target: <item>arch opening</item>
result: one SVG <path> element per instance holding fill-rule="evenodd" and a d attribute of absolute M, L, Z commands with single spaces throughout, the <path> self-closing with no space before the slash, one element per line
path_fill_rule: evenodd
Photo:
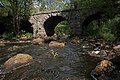
<path fill-rule="evenodd" d="M 65 20 L 59 23 L 58 24 L 55 28 L 55 30 L 54 28 L 55 34 L 56 34 L 58 39 L 63 39 L 68 37 L 69 36 L 70 36 L 72 30 L 71 29 L 69 25 L 68 21 Z"/>
<path fill-rule="evenodd" d="M 28 20 L 24 19 L 22 21 L 21 19 L 20 26 L 20 30 L 27 31 L 25 32 L 33 33 L 33 28 L 31 27 L 32 25 Z"/>
<path fill-rule="evenodd" d="M 99 31 L 100 27 L 98 26 L 101 26 L 103 18 L 101 15 L 103 13 L 98 12 L 96 13 L 91 15 L 87 17 L 84 21 L 82 25 L 83 33 L 82 31 L 83 35 L 92 36 L 98 36 L 99 35 Z"/>
<path fill-rule="evenodd" d="M 87 28 L 87 27 L 92 21 L 97 20 L 102 18 L 101 13 L 99 12 L 96 13 L 91 15 L 86 18 L 82 24 L 83 30 L 86 28 Z"/>
<path fill-rule="evenodd" d="M 66 20 L 66 19 L 61 16 L 53 16 L 49 18 L 44 22 L 44 26 L 47 36 L 53 36 L 55 32 L 55 28 L 57 25 L 59 23 Z"/>

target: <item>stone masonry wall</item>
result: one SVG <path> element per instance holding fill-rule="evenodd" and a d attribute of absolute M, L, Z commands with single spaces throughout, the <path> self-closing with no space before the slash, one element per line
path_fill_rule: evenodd
<path fill-rule="evenodd" d="M 81 26 L 86 17 L 87 17 L 93 13 L 95 13 L 95 11 L 93 12 L 88 13 L 90 14 L 83 14 L 82 15 L 81 10 L 72 10 L 74 11 L 70 10 L 68 11 L 60 11 L 48 12 L 44 13 L 46 12 L 42 13 L 36 14 L 30 17 L 29 21 L 32 23 L 33 31 L 33 37 L 47 37 L 46 32 L 44 28 L 44 22 L 48 19 L 53 16 L 61 16 L 67 20 L 72 30 L 72 34 L 79 35 L 81 34 L 82 30 L 82 26 Z"/>

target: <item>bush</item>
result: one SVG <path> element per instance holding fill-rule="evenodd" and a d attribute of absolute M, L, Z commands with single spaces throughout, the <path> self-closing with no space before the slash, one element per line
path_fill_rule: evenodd
<path fill-rule="evenodd" d="M 55 27 L 55 33 L 59 38 L 65 35 L 67 35 L 71 33 L 71 30 L 69 26 L 68 25 L 67 21 L 64 21 L 60 23 Z"/>
<path fill-rule="evenodd" d="M 23 30 L 21 30 L 19 36 L 22 37 L 27 37 L 28 39 L 32 38 L 32 33 L 27 32 Z"/>
<path fill-rule="evenodd" d="M 107 41 L 114 41 L 116 38 L 115 34 L 116 36 L 116 29 L 117 29 L 115 25 L 115 22 L 112 20 L 110 20 L 108 21 L 105 23 L 104 23 L 100 26 L 99 33 L 100 36 L 104 38 L 102 39 L 105 39 Z"/>
<path fill-rule="evenodd" d="M 88 36 L 99 37 L 97 36 L 101 37 L 107 41 L 112 41 L 116 40 L 116 39 L 119 35 L 120 29 L 120 25 L 119 27 L 120 23 L 120 18 L 117 17 L 117 18 L 105 20 L 104 23 L 101 19 L 99 23 L 97 21 L 93 21 L 93 22 L 89 24 L 88 28 L 85 30 L 85 34 Z"/>
<path fill-rule="evenodd" d="M 14 37 L 15 37 L 13 32 L 9 33 L 6 32 L 0 36 L 5 39 L 10 39 Z"/>
<path fill-rule="evenodd" d="M 111 31 L 103 30 L 105 31 L 101 31 L 99 34 L 101 37 L 107 41 L 114 41 L 116 39 L 115 35 L 110 32 Z"/>
<path fill-rule="evenodd" d="M 88 25 L 84 32 L 84 35 L 91 36 L 95 37 L 96 36 L 98 35 L 99 25 L 98 27 L 97 21 L 92 21 L 89 25 L 89 27 Z"/>

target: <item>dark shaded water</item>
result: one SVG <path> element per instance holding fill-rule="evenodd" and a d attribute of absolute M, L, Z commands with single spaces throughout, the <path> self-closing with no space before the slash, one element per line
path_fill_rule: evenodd
<path fill-rule="evenodd" d="M 91 70 L 95 67 L 98 61 L 97 59 L 88 55 L 85 51 L 81 49 L 80 45 L 75 45 L 70 43 L 66 43 L 66 44 L 65 48 L 49 48 L 47 44 L 43 45 L 39 45 L 25 44 L 24 45 L 20 44 L 10 44 L 5 47 L 0 47 L 0 63 L 1 65 L 10 57 L 18 53 L 19 52 L 27 53 L 33 56 L 34 60 L 28 64 L 23 65 L 20 67 L 16 68 L 12 70 L 3 70 L 1 71 L 0 80 L 93 80 L 93 79 L 90 75 Z M 118 79 L 113 79 L 116 80 Z M 112 78 L 111 80 L 113 80 Z M 53 54 L 54 53 L 56 54 Z"/>

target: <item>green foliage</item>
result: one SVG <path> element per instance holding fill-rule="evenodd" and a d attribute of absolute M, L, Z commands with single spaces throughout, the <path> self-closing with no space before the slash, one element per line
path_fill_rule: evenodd
<path fill-rule="evenodd" d="M 4 15 L 5 13 L 7 17 L 7 15 L 12 15 L 12 16 L 17 14 L 22 15 L 28 15 L 32 12 L 30 12 L 32 7 L 32 0 L 1 0 L 1 2 L 3 5 L 3 6 L 0 10 L 0 14 L 4 13 L 2 14 Z"/>
<path fill-rule="evenodd" d="M 22 30 L 21 32 L 20 30 L 20 34 L 16 36 L 19 37 L 26 37 L 27 39 L 31 39 L 32 37 L 32 33 L 27 32 Z M 0 36 L 1 37 L 4 39 L 11 39 L 15 37 L 16 37 L 13 32 L 9 33 L 10 32 L 6 32 L 1 35 Z"/>
<path fill-rule="evenodd" d="M 10 2 L 9 4 L 8 0 L 2 0 L 0 1 L 3 6 L 3 7 L 0 8 L 0 16 L 7 16 L 10 9 L 11 8 L 7 6 L 10 6 Z"/>
<path fill-rule="evenodd" d="M 66 21 L 64 21 L 60 23 L 55 27 L 55 35 L 56 33 L 59 38 L 65 35 L 67 35 L 71 33 L 71 30 L 69 26 L 68 27 L 68 22 Z"/>
<path fill-rule="evenodd" d="M 58 57 L 58 53 L 56 51 L 52 50 L 51 49 L 51 53 L 50 53 L 53 59 L 56 59 Z"/>
<path fill-rule="evenodd" d="M 0 36 L 4 39 L 10 39 L 14 37 L 15 37 L 13 32 L 9 33 L 6 32 L 2 35 Z"/>
<path fill-rule="evenodd" d="M 86 30 L 85 28 L 84 34 L 90 36 L 94 36 L 94 37 L 98 35 L 99 34 L 95 34 L 98 33 L 99 28 L 97 22 L 98 21 L 92 21 L 87 28 Z"/>
<path fill-rule="evenodd" d="M 71 8 L 80 9 L 78 8 L 84 9 L 80 12 L 84 14 L 82 15 L 87 15 L 88 12 L 89 14 L 89 12 L 94 10 L 94 11 L 96 10 L 101 12 L 102 13 L 102 17 L 104 17 L 104 19 L 103 19 L 92 21 L 84 32 L 84 34 L 90 36 L 94 36 L 92 37 L 98 36 L 103 38 L 107 41 L 113 41 L 119 37 L 120 35 L 119 36 L 120 30 L 120 19 L 119 15 L 120 15 L 119 9 L 120 5 L 120 0 L 70 0 L 71 2 Z"/>
<path fill-rule="evenodd" d="M 116 37 L 114 33 L 113 34 L 111 28 L 113 27 L 108 27 L 111 25 L 106 25 L 109 23 L 107 23 L 100 26 L 101 27 L 98 32 L 99 32 L 99 35 L 104 39 L 107 41 L 113 41 L 117 38 Z"/>
<path fill-rule="evenodd" d="M 70 7 L 70 1 L 68 0 L 32 0 L 38 3 L 37 4 L 37 5 L 40 11 L 44 11 L 53 10 L 60 10 L 69 9 Z"/>
<path fill-rule="evenodd" d="M 61 10 L 71 8 L 77 9 L 82 8 L 81 14 L 82 12 L 83 14 L 83 16 L 92 11 L 98 10 L 96 11 L 104 12 L 103 15 L 105 18 L 105 22 L 104 20 L 100 20 L 100 25 L 98 21 L 94 21 L 91 23 L 86 31 L 86 34 L 90 36 L 98 36 L 102 37 L 108 41 L 112 40 L 111 41 L 116 39 L 117 36 L 118 38 L 120 31 L 120 14 L 119 10 L 120 4 L 120 0 L 69 0 L 71 1 L 67 0 L 0 0 L 0 1 L 3 5 L 3 7 L 0 7 L 0 22 L 5 23 L 5 27 L 7 30 L 7 32 L 2 35 L 1 36 L 5 38 L 8 37 L 12 37 L 15 35 L 13 34 L 19 33 L 20 26 L 19 25 L 21 17 L 20 19 L 19 15 L 24 15 L 29 16 L 32 12 L 36 12 L 38 9 L 35 8 L 33 2 L 33 1 L 37 1 L 36 2 L 39 7 L 40 11 L 50 10 Z M 63 22 L 59 24 L 58 24 L 56 28 L 55 29 L 55 33 L 60 37 L 61 37 L 65 34 L 69 34 L 71 32 L 70 27 L 69 28 L 67 22 Z M 20 34 L 20 36 L 26 36 L 31 37 L 32 34 L 27 32 L 21 31 Z M 10 16 L 10 18 L 3 19 L 4 17 L 2 16 Z"/>
<path fill-rule="evenodd" d="M 76 5 L 78 7 L 75 8 L 92 8 L 92 9 L 95 8 L 107 8 L 111 6 L 119 0 L 114 1 L 110 0 L 70 0 L 71 2 L 72 7 L 74 7 L 74 9 Z M 107 6 L 108 7 L 106 7 L 106 6 Z"/>
<path fill-rule="evenodd" d="M 113 18 L 115 14 L 119 12 L 119 6 L 117 5 L 120 5 L 120 3 L 116 2 L 120 0 L 113 0 L 115 1 L 109 0 L 70 0 L 71 2 L 71 8 L 76 9 L 82 9 L 81 12 L 83 15 L 88 15 L 86 14 L 90 15 L 87 13 L 93 12 L 91 11 L 95 12 L 93 11 L 99 11 L 104 13 L 105 17 L 109 18 Z"/>
<path fill-rule="evenodd" d="M 101 37 L 107 41 L 113 41 L 117 39 L 118 36 L 119 38 L 120 28 L 120 19 L 118 16 L 112 19 L 109 19 L 103 22 L 102 20 L 98 20 L 100 21 L 98 22 L 97 20 L 92 22 L 93 23 L 90 23 L 88 27 L 85 31 L 85 33 L 86 35 L 96 37 L 97 36 Z M 101 24 L 100 22 L 101 21 Z"/>
<path fill-rule="evenodd" d="M 2 9 L 1 7 L 0 10 L 0 15 L 1 13 L 0 18 L 3 17 L 3 16 L 8 18 L 8 19 L 5 19 L 7 20 L 2 23 L 7 23 L 5 22 L 9 20 L 10 20 L 10 22 L 6 24 L 11 25 L 9 26 L 11 27 L 7 26 L 5 26 L 8 31 L 10 28 L 10 27 L 12 28 L 11 31 L 12 32 L 16 35 L 20 34 L 19 33 L 20 26 L 20 22 L 23 16 L 21 15 L 25 15 L 27 17 L 31 14 L 31 10 L 33 5 L 32 4 L 32 0 L 2 0 L 0 1 L 3 5 Z M 11 17 L 9 18 L 7 17 Z"/>
<path fill-rule="evenodd" d="M 21 30 L 19 36 L 22 37 L 27 37 L 27 39 L 31 39 L 32 37 L 32 33 L 31 33 Z"/>

